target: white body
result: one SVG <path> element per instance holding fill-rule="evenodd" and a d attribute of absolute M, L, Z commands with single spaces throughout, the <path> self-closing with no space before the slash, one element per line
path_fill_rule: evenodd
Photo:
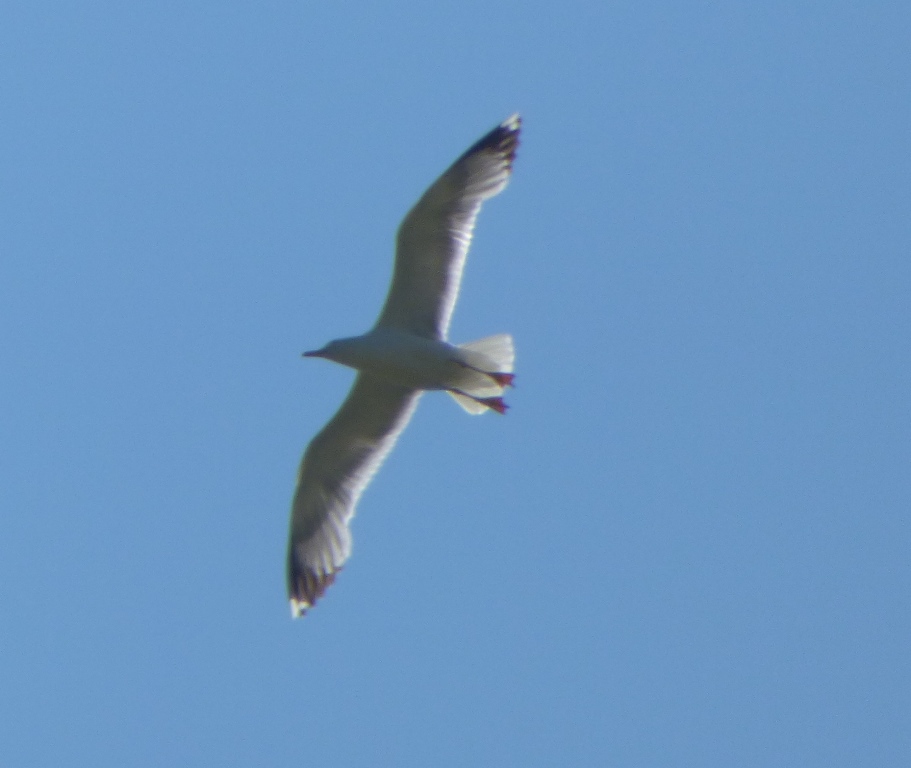
<path fill-rule="evenodd" d="M 512 372 L 511 338 L 503 336 L 509 347 L 510 360 L 494 359 L 472 350 L 393 328 L 377 328 L 361 336 L 337 340 L 315 354 L 400 386 L 420 390 L 440 390 L 462 392 L 481 397 L 488 397 L 502 394 L 503 388 L 485 372 Z"/>

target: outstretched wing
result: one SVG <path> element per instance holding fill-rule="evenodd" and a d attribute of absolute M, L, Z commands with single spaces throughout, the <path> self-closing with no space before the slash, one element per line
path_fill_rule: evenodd
<path fill-rule="evenodd" d="M 360 495 L 381 464 L 410 418 L 419 397 L 418 391 L 393 385 L 366 374 L 359 374 L 348 396 L 336 414 L 307 447 L 301 465 L 291 515 L 287 571 L 289 596 L 293 617 L 301 616 L 312 606 L 330 584 L 350 554 L 351 538 L 348 525 Z"/>
<path fill-rule="evenodd" d="M 507 185 L 518 142 L 521 121 L 518 115 L 513 115 L 481 139 L 458 159 L 424 194 L 403 220 L 398 232 L 394 274 L 386 302 L 377 322 L 377 327 L 396 327 L 431 339 L 445 339 L 458 292 L 464 263 L 470 244 L 476 218 L 484 200 L 499 193 Z"/>

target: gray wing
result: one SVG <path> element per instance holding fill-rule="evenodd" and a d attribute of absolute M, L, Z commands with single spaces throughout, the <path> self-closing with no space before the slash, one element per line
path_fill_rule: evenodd
<path fill-rule="evenodd" d="M 287 571 L 289 596 L 293 616 L 303 615 L 316 601 L 330 584 L 350 554 L 351 538 L 348 525 L 360 495 L 381 464 L 410 418 L 419 397 L 418 391 L 393 385 L 365 374 L 359 374 L 348 396 L 336 414 L 311 442 L 303 456 L 291 513 Z"/>
<path fill-rule="evenodd" d="M 428 189 L 407 215 L 399 228 L 393 280 L 384 306 L 376 325 L 403 329 L 428 338 L 445 339 L 458 292 L 464 263 L 469 248 L 476 219 L 483 201 L 499 193 L 507 185 L 518 142 L 521 121 L 518 115 L 513 115 L 471 147 Z"/>

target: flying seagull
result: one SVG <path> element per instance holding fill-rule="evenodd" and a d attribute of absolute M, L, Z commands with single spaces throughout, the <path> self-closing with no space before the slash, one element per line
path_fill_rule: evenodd
<path fill-rule="evenodd" d="M 511 336 L 503 334 L 456 346 L 445 341 L 476 219 L 483 201 L 501 192 L 508 182 L 519 138 L 520 117 L 514 114 L 474 144 L 426 191 L 399 226 L 392 284 L 375 326 L 365 335 L 337 340 L 303 356 L 324 358 L 358 370 L 354 385 L 338 412 L 312 441 L 303 455 L 291 512 L 287 575 L 292 617 L 302 616 L 321 596 L 351 554 L 350 524 L 359 497 L 409 420 L 423 390 L 445 390 L 470 414 L 507 411 L 501 395 L 513 382 L 514 349 Z"/>

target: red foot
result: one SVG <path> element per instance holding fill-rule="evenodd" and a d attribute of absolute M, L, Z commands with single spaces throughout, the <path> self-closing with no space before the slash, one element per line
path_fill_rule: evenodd
<path fill-rule="evenodd" d="M 503 387 L 509 386 L 513 388 L 514 384 L 515 375 L 511 373 L 503 373 L 493 372 L 495 373 L 487 373 L 497 384 Z"/>
<path fill-rule="evenodd" d="M 501 397 L 492 397 L 490 398 L 477 398 L 477 402 L 478 402 L 501 414 L 505 414 L 509 406 L 505 403 Z"/>

